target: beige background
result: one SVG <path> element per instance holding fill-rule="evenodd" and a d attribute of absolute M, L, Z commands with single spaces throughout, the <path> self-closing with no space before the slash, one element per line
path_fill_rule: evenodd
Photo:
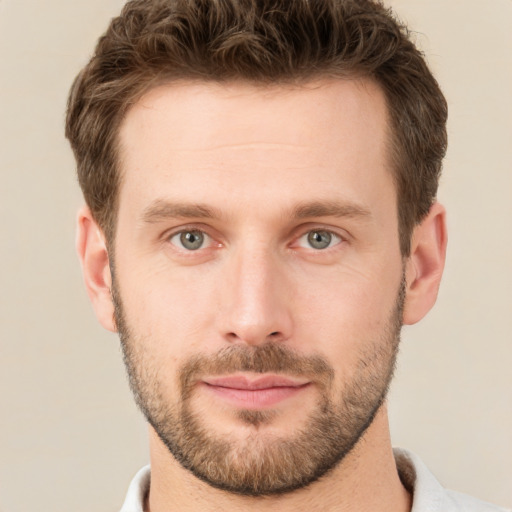
<path fill-rule="evenodd" d="M 131 476 L 147 459 L 145 426 L 131 400 L 120 359 L 117 338 L 101 330 L 88 304 L 74 251 L 74 215 L 82 200 L 74 178 L 74 163 L 63 134 L 63 115 L 67 91 L 73 78 L 92 51 L 94 42 L 123 2 L 119 0 L 0 0 L 0 272 L 0 512 L 118 511 Z M 436 309 L 420 325 L 405 329 L 400 366 L 391 397 L 393 442 L 418 452 L 445 485 L 510 507 L 512 503 L 512 12 L 512 0 L 396 0 L 392 3 L 414 30 L 450 102 L 450 148 L 439 198 L 448 206 L 451 233 L 446 275 Z"/>

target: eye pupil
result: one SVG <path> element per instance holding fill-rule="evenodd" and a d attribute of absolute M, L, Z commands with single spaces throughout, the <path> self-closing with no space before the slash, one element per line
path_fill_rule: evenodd
<path fill-rule="evenodd" d="M 180 234 L 180 241 L 183 246 L 184 247 L 189 250 L 195 250 L 200 249 L 204 242 L 204 235 L 199 231 L 187 231 Z"/>
<path fill-rule="evenodd" d="M 308 234 L 308 242 L 313 248 L 318 249 L 323 249 L 327 248 L 330 244 L 332 240 L 332 234 L 326 231 L 313 231 Z"/>

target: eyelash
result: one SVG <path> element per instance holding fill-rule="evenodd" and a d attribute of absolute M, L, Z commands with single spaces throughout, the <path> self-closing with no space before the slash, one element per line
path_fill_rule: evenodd
<path fill-rule="evenodd" d="M 299 244 L 302 239 L 306 239 L 310 249 L 313 249 L 317 251 L 324 251 L 329 249 L 335 246 L 340 244 L 344 239 L 338 234 L 330 230 L 329 229 L 318 229 L 312 229 L 306 232 L 297 239 L 300 247 L 308 248 Z M 324 247 L 311 247 L 312 240 L 310 240 L 310 236 L 314 234 L 321 235 L 328 235 L 329 239 L 327 245 Z M 330 242 L 334 242 L 332 246 Z"/>
<path fill-rule="evenodd" d="M 205 239 L 209 247 L 215 239 L 207 233 L 207 231 L 199 227 L 191 226 L 189 227 L 182 228 L 178 231 L 175 231 L 169 234 L 165 237 L 168 242 L 176 247 L 181 251 L 187 253 L 193 253 L 200 250 L 206 248 L 201 246 L 196 249 L 189 249 L 183 246 L 183 244 L 180 240 L 181 247 L 177 244 L 172 242 L 172 240 L 185 234 L 189 234 L 196 233 L 201 234 Z M 222 244 L 218 243 L 217 245 L 219 246 Z"/>
<path fill-rule="evenodd" d="M 215 243 L 215 238 L 209 234 L 204 228 L 196 226 L 182 227 L 179 231 L 175 231 L 169 234 L 165 237 L 166 241 L 177 248 L 180 251 L 191 255 L 195 253 L 212 247 L 212 243 Z M 295 237 L 292 247 L 297 246 L 304 249 L 308 249 L 320 253 L 332 249 L 342 243 L 347 241 L 347 238 L 330 229 L 322 227 L 314 227 L 303 232 L 300 236 Z M 204 240 L 203 244 L 195 249 L 191 249 L 183 246 L 183 241 L 178 239 L 175 244 L 172 240 L 187 234 L 193 233 L 197 233 L 203 236 Z M 309 239 L 306 243 L 308 248 L 301 244 L 301 240 L 305 239 L 314 233 L 328 235 L 330 238 L 326 247 L 312 247 Z M 216 245 L 219 248 L 222 244 L 218 241 Z M 206 243 L 206 248 L 202 245 Z"/>

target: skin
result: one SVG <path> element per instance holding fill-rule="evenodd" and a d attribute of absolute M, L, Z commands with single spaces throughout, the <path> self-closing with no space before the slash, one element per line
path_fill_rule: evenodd
<path fill-rule="evenodd" d="M 208 355 L 235 344 L 254 346 L 275 340 L 303 355 L 321 355 L 335 370 L 332 394 L 341 393 L 354 374 L 362 341 L 380 339 L 395 305 L 403 271 L 407 280 L 403 323 L 418 322 L 434 305 L 444 264 L 446 241 L 445 212 L 437 202 L 413 233 L 411 255 L 405 262 L 400 253 L 395 189 L 387 155 L 387 112 L 385 99 L 379 87 L 370 81 L 326 80 L 297 87 L 260 87 L 242 83 L 222 84 L 182 83 L 158 87 L 147 94 L 130 109 L 120 130 L 122 179 L 115 245 L 116 282 L 131 329 L 150 346 L 143 347 L 148 365 L 165 372 L 164 393 L 170 403 L 178 401 L 176 376 L 181 364 L 196 354 Z M 152 477 L 147 510 L 161 512 L 170 504 L 179 511 L 248 510 L 312 511 L 349 510 L 410 511 L 410 497 L 400 483 L 393 458 L 385 403 L 361 440 L 335 469 L 310 486 L 284 495 L 262 498 L 244 497 L 223 492 L 200 481 L 179 465 L 150 426 L 149 430 Z M 213 434 L 229 433 L 234 442 L 242 443 L 248 434 L 288 436 L 305 423 L 319 397 L 315 386 L 309 386 L 272 406 L 273 420 L 257 427 L 242 423 L 234 413 L 236 406 L 200 387 L 195 391 L 193 406 L 207 421 Z M 88 292 L 102 326 L 115 332 L 109 259 L 103 234 L 86 207 L 79 214 L 77 244 Z M 188 251 L 179 245 L 179 231 L 192 228 L 208 234 L 207 243 L 197 251 Z M 316 228 L 335 234 L 329 248 L 320 251 L 307 244 L 307 234 Z M 209 214 L 189 207 L 199 204 L 209 209 Z"/>

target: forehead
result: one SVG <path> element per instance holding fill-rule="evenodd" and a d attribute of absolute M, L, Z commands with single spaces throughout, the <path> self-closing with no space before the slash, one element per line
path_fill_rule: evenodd
<path fill-rule="evenodd" d="M 384 95 L 378 86 L 370 80 L 326 80 L 295 86 L 278 85 L 261 86 L 244 83 L 178 83 L 157 87 L 145 95 L 130 109 L 121 126 L 120 133 L 121 179 L 120 202 L 144 209 L 144 201 L 162 195 L 185 194 L 203 203 L 213 199 L 213 193 L 220 183 L 226 194 L 218 199 L 224 206 L 232 201 L 272 194 L 272 186 L 282 189 L 278 198 L 284 202 L 305 199 L 295 196 L 311 193 L 319 200 L 331 189 L 337 187 L 342 194 L 350 195 L 355 190 L 366 190 L 386 180 L 387 189 L 391 179 L 387 160 L 387 110 Z"/>
<path fill-rule="evenodd" d="M 188 142 L 199 143 L 205 148 L 218 146 L 225 142 L 229 145 L 247 142 L 247 136 L 256 138 L 261 135 L 265 141 L 272 140 L 278 143 L 286 141 L 304 143 L 308 139 L 313 143 L 338 143 L 343 134 L 343 128 L 357 129 L 355 115 L 360 125 L 372 123 L 378 133 L 387 125 L 386 100 L 380 87 L 370 79 L 323 79 L 296 85 L 261 85 L 242 82 L 225 83 L 180 81 L 154 88 L 142 96 L 129 110 L 121 126 L 120 134 L 121 142 L 132 135 L 135 126 L 147 132 L 156 123 L 164 124 L 169 131 L 161 134 L 166 138 L 170 136 L 183 149 L 187 149 Z M 322 123 L 327 130 L 317 131 L 317 123 Z M 255 132 L 262 124 L 265 129 L 263 133 Z M 191 129 L 196 136 L 189 139 Z"/>

